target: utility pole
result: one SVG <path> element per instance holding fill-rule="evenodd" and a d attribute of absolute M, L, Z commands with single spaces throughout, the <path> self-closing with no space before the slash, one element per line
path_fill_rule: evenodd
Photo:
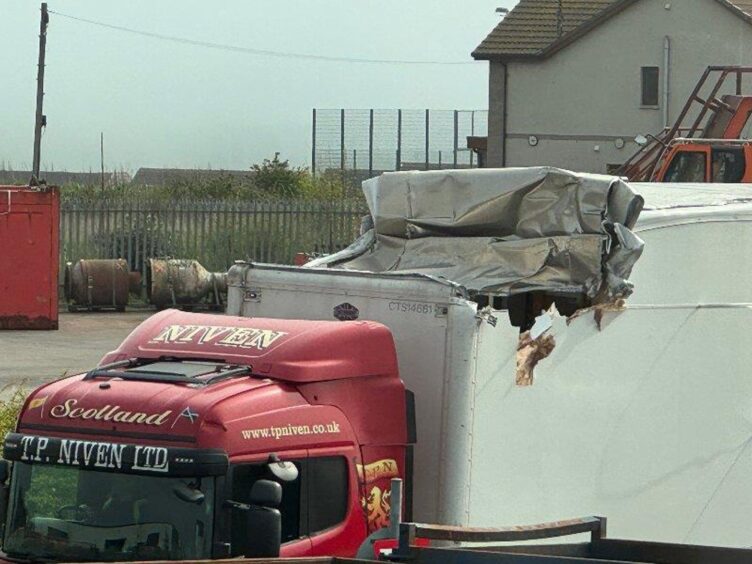
<path fill-rule="evenodd" d="M 33 158 L 32 182 L 37 183 L 39 179 L 40 169 L 40 160 L 41 138 L 42 129 L 46 124 L 46 117 L 43 113 L 44 81 L 46 41 L 47 26 L 49 21 L 49 17 L 47 7 L 47 2 L 41 4 L 41 12 L 39 42 L 39 53 L 37 83 L 36 110 L 36 115 L 34 139 Z"/>

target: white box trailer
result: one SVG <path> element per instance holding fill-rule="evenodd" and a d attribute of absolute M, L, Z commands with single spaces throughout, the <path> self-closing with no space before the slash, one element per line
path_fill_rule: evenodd
<path fill-rule="evenodd" d="M 552 351 L 536 363 L 533 381 L 520 382 L 517 372 L 519 333 L 504 302 L 468 293 L 467 287 L 423 274 L 357 272 L 332 268 L 306 268 L 240 263 L 229 271 L 228 313 L 246 316 L 323 319 L 358 317 L 385 323 L 394 333 L 402 377 L 416 395 L 418 434 L 415 462 L 414 519 L 470 526 L 497 526 L 548 521 L 587 513 L 608 516 L 610 533 L 618 537 L 733 546 L 752 545 L 752 352 L 745 330 L 750 320 L 752 266 L 747 259 L 752 239 L 752 187 L 652 185 L 634 185 L 647 203 L 634 230 L 646 243 L 632 275 L 635 291 L 623 305 L 619 300 L 578 311 L 570 317 L 542 316 L 531 333 L 551 339 Z"/>
<path fill-rule="evenodd" d="M 475 400 L 472 384 L 490 366 L 514 363 L 519 331 L 504 319 L 495 320 L 491 314 L 479 315 L 477 304 L 461 297 L 459 289 L 450 284 L 417 276 L 394 276 L 323 269 L 308 269 L 271 265 L 249 264 L 232 267 L 229 277 L 228 313 L 243 316 L 332 320 L 343 309 L 351 313 L 357 309 L 359 319 L 378 321 L 391 329 L 395 340 L 401 376 L 416 398 L 416 422 L 418 442 L 415 449 L 413 494 L 414 518 L 419 521 L 459 524 L 468 522 L 461 510 L 470 478 L 469 471 L 473 444 L 466 439 L 470 429 L 468 417 Z"/>

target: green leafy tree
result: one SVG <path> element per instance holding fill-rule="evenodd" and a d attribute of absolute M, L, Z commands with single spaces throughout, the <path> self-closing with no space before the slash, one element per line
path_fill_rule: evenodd
<path fill-rule="evenodd" d="M 254 164 L 251 168 L 253 175 L 253 181 L 258 190 L 265 194 L 286 198 L 299 196 L 303 190 L 303 185 L 310 176 L 307 169 L 300 167 L 291 167 L 288 160 L 280 160 L 279 153 L 275 153 L 273 159 L 264 159 L 261 164 Z"/>

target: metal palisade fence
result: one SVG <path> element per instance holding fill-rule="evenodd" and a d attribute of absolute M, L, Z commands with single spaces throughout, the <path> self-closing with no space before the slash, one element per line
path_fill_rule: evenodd
<path fill-rule="evenodd" d="M 297 252 L 326 254 L 336 251 L 350 244 L 358 235 L 365 205 L 358 201 L 204 201 L 88 201 L 67 200 L 62 203 L 60 229 L 61 265 L 84 258 L 125 258 L 131 270 L 144 272 L 146 260 L 153 257 L 195 258 L 211 271 L 225 271 L 235 260 L 246 259 L 262 262 L 291 264 Z"/>

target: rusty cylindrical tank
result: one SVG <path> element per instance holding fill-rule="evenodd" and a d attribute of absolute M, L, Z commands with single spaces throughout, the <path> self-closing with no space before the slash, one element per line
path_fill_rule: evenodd
<path fill-rule="evenodd" d="M 130 274 L 126 259 L 82 259 L 74 263 L 67 263 L 65 271 L 65 296 L 72 311 L 84 310 L 111 309 L 122 311 L 128 303 L 129 291 L 138 291 L 140 280 L 138 273 Z"/>
<path fill-rule="evenodd" d="M 221 306 L 222 302 L 221 294 L 225 294 L 227 290 L 226 273 L 222 272 L 213 273 L 206 270 L 198 261 L 190 259 L 175 259 L 153 258 L 148 260 L 146 275 L 146 283 L 148 302 L 160 308 L 179 306 L 194 306 L 202 303 L 210 305 Z"/>

